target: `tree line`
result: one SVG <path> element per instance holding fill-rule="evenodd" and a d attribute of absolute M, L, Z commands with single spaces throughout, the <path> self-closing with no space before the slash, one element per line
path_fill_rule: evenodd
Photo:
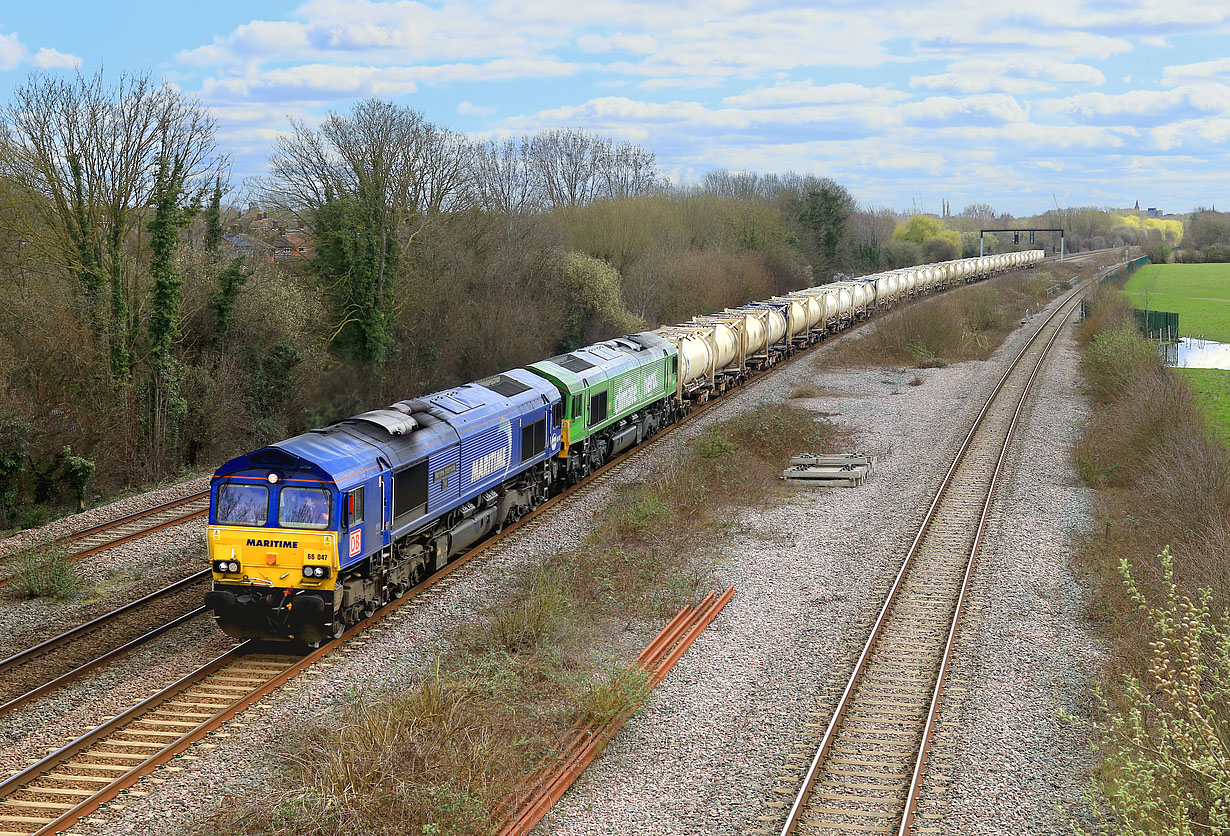
<path fill-rule="evenodd" d="M 978 205 L 955 217 L 910 219 L 891 210 L 860 206 L 846 188 L 828 177 L 713 171 L 696 183 L 671 184 L 645 147 L 567 128 L 479 141 L 432 122 L 412 108 L 372 98 L 314 124 L 294 121 L 271 145 L 266 175 L 246 184 L 234 184 L 209 111 L 190 95 L 143 75 L 88 76 L 31 75 L 0 112 L 0 377 L 0 528 L 36 524 L 55 509 L 211 466 L 233 454 L 373 406 L 477 378 L 593 341 L 848 275 L 968 254 L 977 224 L 1007 224 L 1012 218 Z M 254 257 L 238 242 L 253 214 L 244 204 L 257 204 L 275 223 L 266 234 L 301 227 L 310 245 L 304 256 L 281 261 Z M 1113 228 L 1079 236 L 1078 246 L 1119 238 Z"/>

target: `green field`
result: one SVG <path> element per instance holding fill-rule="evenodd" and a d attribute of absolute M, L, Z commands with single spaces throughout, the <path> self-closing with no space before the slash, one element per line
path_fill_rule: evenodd
<path fill-rule="evenodd" d="M 1217 369 L 1175 369 L 1188 382 L 1204 410 L 1210 425 L 1225 442 L 1230 443 L 1230 371 Z"/>
<path fill-rule="evenodd" d="M 1221 342 L 1230 342 L 1230 264 L 1176 264 L 1154 265 L 1150 264 L 1140 269 L 1128 282 L 1125 292 L 1135 307 L 1178 313 L 1180 335 L 1202 336 Z"/>

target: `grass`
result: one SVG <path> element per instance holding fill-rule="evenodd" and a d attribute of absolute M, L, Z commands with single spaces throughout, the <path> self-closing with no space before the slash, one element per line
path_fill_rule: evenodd
<path fill-rule="evenodd" d="M 885 365 L 924 368 L 942 367 L 954 362 L 987 358 L 1015 328 L 1027 311 L 1047 302 L 1046 289 L 1069 276 L 1037 269 L 1029 274 L 1015 273 L 982 283 L 954 289 L 932 298 L 913 302 L 887 316 L 881 315 L 875 326 L 866 333 L 839 345 L 822 361 L 827 365 L 844 362 L 854 365 Z"/>
<path fill-rule="evenodd" d="M 1223 342 L 1230 342 L 1230 264 L 1149 264 L 1136 272 L 1123 290 L 1134 307 L 1178 313 L 1180 334 L 1201 336 Z"/>
<path fill-rule="evenodd" d="M 828 448 L 841 437 L 836 428 L 789 404 L 765 406 L 709 428 L 695 439 L 682 444 L 642 481 L 620 487 L 578 547 L 542 555 L 508 578 L 506 594 L 476 622 L 460 625 L 444 639 L 447 648 L 427 674 L 410 674 L 384 690 L 355 692 L 283 739 L 276 756 L 286 767 L 268 787 L 224 800 L 198 827 L 197 833 L 290 834 L 309 836 L 388 836 L 399 834 L 467 836 L 489 833 L 528 778 L 554 755 L 574 723 L 617 716 L 644 699 L 647 682 L 625 670 L 648 636 L 710 585 L 716 547 L 739 505 L 761 506 L 786 489 L 777 477 L 788 455 Z M 637 642 L 619 641 L 629 628 L 637 628 Z"/>
<path fill-rule="evenodd" d="M 1224 443 L 1230 444 L 1230 371 L 1218 369 L 1185 369 L 1173 370 L 1184 380 L 1196 395 L 1210 427 Z"/>
<path fill-rule="evenodd" d="M 28 599 L 48 597 L 58 601 L 64 601 L 74 596 L 81 588 L 83 582 L 72 559 L 71 551 L 62 543 L 53 540 L 45 542 L 18 556 L 15 561 L 13 578 L 9 587 L 17 597 Z"/>

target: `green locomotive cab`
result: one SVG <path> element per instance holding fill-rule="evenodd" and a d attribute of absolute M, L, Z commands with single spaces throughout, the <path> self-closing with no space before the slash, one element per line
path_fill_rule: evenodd
<path fill-rule="evenodd" d="M 657 432 L 678 417 L 677 398 L 678 357 L 674 346 L 654 333 L 643 332 L 600 343 L 526 366 L 528 370 L 549 380 L 560 390 L 564 405 L 563 442 L 559 456 L 567 462 L 561 474 L 568 483 L 574 484 L 615 456 Z"/>

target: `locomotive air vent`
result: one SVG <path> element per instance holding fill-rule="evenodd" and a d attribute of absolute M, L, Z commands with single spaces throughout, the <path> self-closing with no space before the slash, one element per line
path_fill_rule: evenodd
<path fill-rule="evenodd" d="M 564 368 L 570 371 L 578 373 L 594 367 L 594 364 L 580 357 L 573 355 L 561 355 L 550 359 L 551 361 Z"/>
<path fill-rule="evenodd" d="M 505 396 L 510 397 L 529 391 L 530 387 L 506 375 L 497 375 L 478 381 L 479 385 Z"/>

